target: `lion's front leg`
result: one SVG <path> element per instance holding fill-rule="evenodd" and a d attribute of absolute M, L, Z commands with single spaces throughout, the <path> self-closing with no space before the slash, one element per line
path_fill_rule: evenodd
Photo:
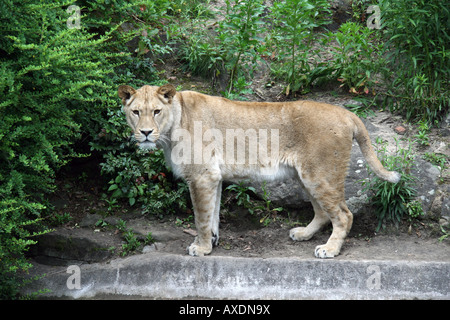
<path fill-rule="evenodd" d="M 196 256 L 202 256 L 211 253 L 213 243 L 213 221 L 215 222 L 215 217 L 214 217 L 217 199 L 220 195 L 218 193 L 219 189 L 218 187 L 220 182 L 204 176 L 196 181 L 191 181 L 189 184 L 190 193 L 194 209 L 196 230 L 197 228 L 197 235 L 194 242 L 187 248 L 189 255 Z"/>

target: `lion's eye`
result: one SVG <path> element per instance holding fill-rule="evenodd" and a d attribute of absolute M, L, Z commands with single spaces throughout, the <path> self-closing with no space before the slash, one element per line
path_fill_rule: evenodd
<path fill-rule="evenodd" d="M 154 115 L 156 115 L 160 113 L 162 111 L 160 110 L 154 110 Z"/>
<path fill-rule="evenodd" d="M 133 110 L 133 113 L 138 116 L 139 116 L 139 110 Z"/>

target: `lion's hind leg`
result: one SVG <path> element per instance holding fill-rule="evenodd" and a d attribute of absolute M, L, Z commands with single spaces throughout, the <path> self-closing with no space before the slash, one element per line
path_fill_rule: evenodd
<path fill-rule="evenodd" d="M 353 215 L 347 207 L 344 200 L 337 204 L 328 203 L 324 205 L 326 211 L 329 216 L 332 223 L 333 229 L 332 233 L 326 244 L 317 246 L 315 249 L 315 256 L 319 258 L 330 258 L 339 255 L 340 251 L 345 239 L 349 232 L 351 228 L 353 220 Z"/>
<path fill-rule="evenodd" d="M 353 219 L 353 215 L 347 207 L 345 202 L 344 183 L 345 176 L 336 176 L 331 179 L 324 179 L 317 176 L 307 179 L 303 175 L 302 182 L 310 197 L 314 208 L 315 216 L 311 223 L 305 228 L 295 228 L 290 231 L 290 235 L 292 239 L 297 241 L 308 240 L 327 223 L 331 221 L 333 229 L 332 233 L 327 243 L 316 247 L 315 252 L 315 256 L 319 258 L 330 258 L 338 255 L 346 237 L 350 230 Z M 330 184 L 327 180 L 331 180 L 335 183 Z"/>

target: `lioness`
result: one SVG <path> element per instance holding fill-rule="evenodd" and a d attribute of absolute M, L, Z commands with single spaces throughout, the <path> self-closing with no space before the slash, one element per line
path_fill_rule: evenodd
<path fill-rule="evenodd" d="M 258 102 L 240 102 L 190 91 L 177 92 L 173 85 L 167 84 L 160 87 L 144 86 L 138 90 L 126 85 L 119 86 L 118 93 L 125 110 L 127 122 L 134 132 L 134 137 L 141 148 L 163 147 L 167 165 L 171 166 L 175 175 L 184 179 L 188 182 L 195 215 L 195 223 L 198 235 L 187 249 L 191 256 L 201 256 L 211 253 L 213 245 L 217 245 L 219 237 L 219 214 L 222 184 L 222 180 L 260 179 L 264 181 L 296 176 L 310 197 L 315 214 L 309 226 L 290 229 L 290 237 L 297 241 L 309 240 L 319 229 L 331 221 L 333 230 L 327 244 L 316 246 L 315 257 L 328 258 L 338 255 L 345 238 L 351 229 L 353 217 L 346 204 L 344 194 L 344 183 L 347 173 L 353 138 L 357 141 L 366 160 L 378 177 L 396 184 L 400 179 L 400 173 L 385 170 L 373 150 L 367 130 L 359 118 L 343 108 L 323 103 L 304 101 L 272 103 Z"/>

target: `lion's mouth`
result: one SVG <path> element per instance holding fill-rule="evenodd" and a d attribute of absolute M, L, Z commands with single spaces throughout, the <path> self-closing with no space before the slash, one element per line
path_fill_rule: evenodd
<path fill-rule="evenodd" d="M 141 149 L 155 149 L 156 147 L 156 143 L 154 142 L 148 141 L 150 140 L 146 140 L 142 142 L 139 142 L 138 144 Z"/>

